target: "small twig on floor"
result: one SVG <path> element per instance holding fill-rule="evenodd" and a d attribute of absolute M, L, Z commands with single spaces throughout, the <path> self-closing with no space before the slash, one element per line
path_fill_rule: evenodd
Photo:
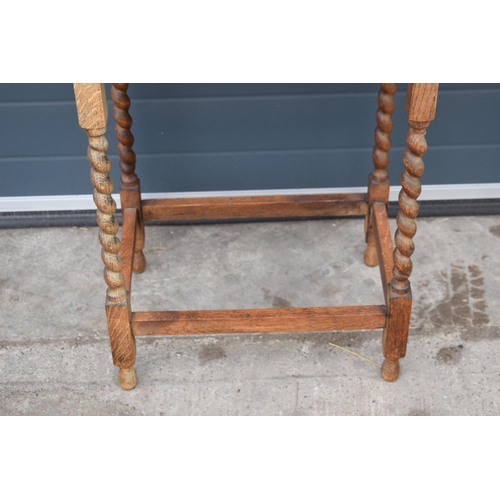
<path fill-rule="evenodd" d="M 365 361 L 376 366 L 380 366 L 378 364 L 369 359 L 364 357 L 357 353 L 348 349 L 332 343 L 329 343 L 329 345 L 330 345 L 345 351 L 356 356 Z"/>
<path fill-rule="evenodd" d="M 144 250 L 145 255 L 146 254 L 152 252 L 156 252 L 166 250 L 166 247 L 154 247 Z"/>

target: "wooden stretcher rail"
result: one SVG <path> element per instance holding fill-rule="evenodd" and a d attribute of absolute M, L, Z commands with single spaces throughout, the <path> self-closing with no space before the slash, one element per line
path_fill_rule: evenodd
<path fill-rule="evenodd" d="M 134 249 L 136 237 L 137 217 L 137 209 L 133 208 L 127 208 L 123 210 L 123 219 L 122 242 L 120 252 L 120 256 L 123 262 L 123 266 L 122 273 L 124 277 L 124 285 L 126 290 L 130 292 L 131 288 L 132 271 L 134 254 Z"/>
<path fill-rule="evenodd" d="M 254 309 L 238 310 L 207 310 L 185 311 L 149 312 L 132 312 L 132 331 L 135 336 L 165 335 L 247 333 L 298 332 L 331 331 L 336 330 L 358 330 L 384 328 L 386 321 L 386 306 L 357 306 L 293 308 Z"/>
<path fill-rule="evenodd" d="M 387 212 L 385 204 L 376 202 L 372 206 L 373 225 L 379 265 L 384 295 L 387 304 L 388 296 L 388 288 L 393 276 L 393 253 L 394 253 Z"/>
<path fill-rule="evenodd" d="M 273 196 L 253 196 L 198 198 L 181 198 L 146 200 L 142 201 L 142 208 L 144 219 L 148 221 L 162 221 L 227 219 L 258 218 L 326 217 L 335 216 L 363 216 L 367 214 L 368 206 L 366 199 L 367 194 L 329 194 L 307 195 Z"/>

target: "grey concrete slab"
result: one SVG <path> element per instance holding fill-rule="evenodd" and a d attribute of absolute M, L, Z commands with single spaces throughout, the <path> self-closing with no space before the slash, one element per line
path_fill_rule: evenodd
<path fill-rule="evenodd" d="M 49 228 L 0 231 L 0 384 L 0 415 L 500 415 L 500 311 L 500 275 L 496 272 L 500 258 L 500 216 L 421 219 L 417 235 L 412 282 L 415 303 L 408 351 L 399 380 L 391 385 L 380 378 L 381 331 L 237 335 L 137 339 L 138 387 L 127 393 L 116 384 L 116 368 L 112 365 L 104 314 L 104 283 L 96 228 Z M 134 279 L 132 306 L 136 310 L 272 307 L 383 303 L 378 270 L 363 266 L 363 220 L 341 219 L 327 221 L 191 226 L 147 227 L 146 253 L 148 270 Z M 330 344 L 340 345 L 373 361 L 376 366 Z"/>

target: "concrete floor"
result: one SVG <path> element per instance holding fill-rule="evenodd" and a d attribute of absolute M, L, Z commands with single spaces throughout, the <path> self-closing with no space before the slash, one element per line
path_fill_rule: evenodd
<path fill-rule="evenodd" d="M 500 415 L 500 220 L 500 216 L 477 217 L 420 218 L 412 278 L 414 305 L 407 357 L 401 361 L 401 377 L 393 384 L 380 379 L 381 331 L 195 337 L 139 338 L 137 344 L 138 387 L 129 393 L 120 389 L 116 381 L 117 368 L 112 365 L 104 312 L 105 287 L 96 228 L 56 228 L 0 230 L 0 415 Z M 147 227 L 146 257 L 149 265 L 144 274 L 133 277 L 132 310 L 198 309 L 383 304 L 383 299 L 378 268 L 367 268 L 363 263 L 363 219 L 330 220 L 277 223 Z M 329 344 L 334 343 L 373 361 L 377 366 Z"/>

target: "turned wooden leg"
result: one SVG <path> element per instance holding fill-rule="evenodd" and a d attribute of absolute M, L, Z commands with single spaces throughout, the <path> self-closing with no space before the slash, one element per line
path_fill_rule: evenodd
<path fill-rule="evenodd" d="M 74 84 L 79 123 L 88 135 L 87 157 L 91 166 L 90 176 L 94 189 L 94 200 L 97 208 L 96 217 L 99 228 L 99 238 L 102 248 L 101 255 L 104 265 L 104 278 L 108 286 L 106 297 L 106 311 L 109 335 L 114 364 L 120 368 L 118 378 L 121 387 L 125 389 L 133 389 L 138 382 L 133 366 L 135 362 L 135 340 L 131 330 L 131 322 L 130 304 L 122 272 L 123 262 L 120 256 L 121 243 L 117 235 L 119 225 L 115 218 L 116 205 L 111 195 L 114 186 L 110 176 L 111 163 L 106 154 L 108 143 L 105 137 L 107 117 L 107 109 L 104 86 L 100 84 Z"/>
<path fill-rule="evenodd" d="M 390 184 L 387 168 L 389 164 L 389 152 L 391 145 L 390 134 L 393 128 L 392 115 L 395 109 L 394 96 L 398 85 L 389 83 L 381 83 L 378 98 L 378 108 L 376 116 L 376 121 L 377 125 L 375 130 L 374 137 L 375 143 L 372 155 L 374 167 L 369 176 L 368 185 L 368 190 L 369 212 L 365 219 L 365 238 L 367 245 L 364 255 L 364 261 L 367 266 L 373 267 L 378 264 L 377 251 L 376 249 L 372 218 L 372 206 L 374 202 L 378 202 L 388 204 Z"/>
<path fill-rule="evenodd" d="M 401 176 L 402 187 L 399 197 L 399 211 L 397 215 L 397 230 L 395 236 L 395 242 L 393 276 L 388 292 L 388 317 L 383 336 L 383 351 L 385 360 L 382 366 L 382 377 L 388 381 L 395 381 L 399 375 L 399 359 L 405 356 L 411 314 L 412 298 L 409 278 L 411 274 L 413 265 L 410 258 L 414 251 L 413 239 L 417 229 L 415 220 L 419 209 L 417 199 L 421 192 L 420 178 L 424 171 L 424 164 L 422 158 L 428 148 L 425 137 L 427 127 L 435 115 L 438 88 L 438 84 L 409 84 L 406 106 L 410 128 L 406 138 L 406 146 L 403 156 L 404 169 Z"/>
<path fill-rule="evenodd" d="M 136 237 L 134 250 L 133 269 L 134 273 L 143 273 L 146 267 L 146 260 L 143 251 L 145 240 L 144 226 L 141 202 L 140 181 L 135 172 L 136 160 L 136 156 L 132 148 L 134 141 L 134 137 L 131 131 L 132 119 L 129 113 L 131 102 L 127 94 L 128 84 L 124 83 L 113 83 L 111 90 L 111 97 L 114 102 L 113 113 L 116 123 L 115 128 L 115 134 L 118 140 L 117 148 L 117 152 L 120 159 L 119 164 L 121 172 L 120 193 L 122 212 L 127 208 L 136 208 L 138 211 Z"/>

